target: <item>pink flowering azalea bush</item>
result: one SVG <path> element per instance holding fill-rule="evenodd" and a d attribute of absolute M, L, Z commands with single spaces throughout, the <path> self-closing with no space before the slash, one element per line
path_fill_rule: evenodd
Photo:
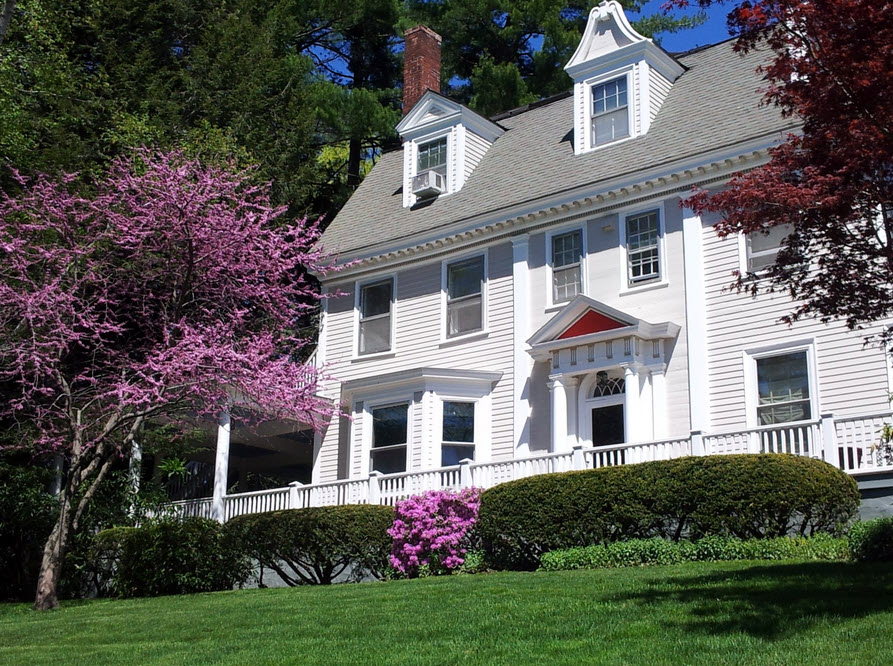
<path fill-rule="evenodd" d="M 397 503 L 395 520 L 388 532 L 393 539 L 390 563 L 399 573 L 408 577 L 418 577 L 421 568 L 436 574 L 450 573 L 464 563 L 469 544 L 470 532 L 476 521 L 480 503 L 481 489 L 467 488 L 458 492 L 446 491 L 429 491 Z"/>

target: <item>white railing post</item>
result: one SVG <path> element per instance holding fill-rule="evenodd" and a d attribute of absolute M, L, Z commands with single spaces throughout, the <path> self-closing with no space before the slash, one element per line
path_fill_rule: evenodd
<path fill-rule="evenodd" d="M 472 464 L 473 460 L 467 458 L 460 460 L 459 464 L 460 480 L 459 478 L 461 488 L 469 488 L 473 485 L 470 465 Z"/>
<path fill-rule="evenodd" d="M 572 470 L 581 470 L 585 469 L 585 459 L 583 453 L 583 446 L 578 444 L 573 446 L 572 451 Z"/>
<path fill-rule="evenodd" d="M 289 509 L 295 509 L 299 508 L 299 488 L 303 486 L 302 482 L 294 481 L 289 484 Z"/>
<path fill-rule="evenodd" d="M 367 502 L 371 505 L 378 505 L 380 501 L 381 492 L 379 478 L 382 474 L 377 471 L 371 471 L 368 480 L 368 491 Z"/>
<path fill-rule="evenodd" d="M 702 431 L 698 430 L 694 430 L 690 432 L 691 444 L 691 456 L 704 456 L 708 454 L 706 450 Z"/>
<path fill-rule="evenodd" d="M 836 431 L 833 413 L 824 413 L 820 415 L 821 421 L 820 426 L 822 435 L 823 455 L 823 459 L 828 463 L 839 468 L 839 464 L 836 440 Z"/>

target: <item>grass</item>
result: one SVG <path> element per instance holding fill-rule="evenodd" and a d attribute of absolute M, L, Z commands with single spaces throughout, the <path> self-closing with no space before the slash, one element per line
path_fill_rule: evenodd
<path fill-rule="evenodd" d="M 883 664 L 893 663 L 893 566 L 838 563 L 779 563 L 736 562 L 609 570 L 495 574 L 328 587 L 241 591 L 149 599 L 67 602 L 61 610 L 40 614 L 23 605 L 0 605 L 0 664 L 416 664 L 420 665 L 487 664 Z"/>

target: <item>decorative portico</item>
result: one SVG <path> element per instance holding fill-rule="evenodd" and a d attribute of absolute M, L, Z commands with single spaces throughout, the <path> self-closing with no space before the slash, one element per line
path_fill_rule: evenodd
<path fill-rule="evenodd" d="M 551 450 L 557 453 L 571 450 L 575 445 L 604 446 L 660 439 L 667 436 L 666 389 L 667 340 L 675 340 L 681 328 L 672 322 L 653 324 L 619 311 L 582 294 L 569 303 L 528 340 L 530 354 L 536 362 L 550 363 L 549 385 L 551 400 Z"/>

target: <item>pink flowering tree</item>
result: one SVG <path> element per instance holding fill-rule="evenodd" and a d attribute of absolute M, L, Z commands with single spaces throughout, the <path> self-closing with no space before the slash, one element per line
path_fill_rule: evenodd
<path fill-rule="evenodd" d="M 469 533 L 477 519 L 481 492 L 478 488 L 467 488 L 458 492 L 444 491 L 431 491 L 397 502 L 394 523 L 388 531 L 393 540 L 390 563 L 396 570 L 409 577 L 418 576 L 421 567 L 426 566 L 434 573 L 449 573 L 462 565 L 467 552 Z"/>
<path fill-rule="evenodd" d="M 297 336 L 298 322 L 318 305 L 319 293 L 305 274 L 330 270 L 330 260 L 316 248 L 318 228 L 305 220 L 289 224 L 269 202 L 268 187 L 251 186 L 244 175 L 204 166 L 179 154 L 142 153 L 132 159 L 116 161 L 88 197 L 72 191 L 70 177 L 57 183 L 43 176 L 23 184 L 22 196 L 0 198 L 0 384 L 9 399 L 0 404 L 0 420 L 20 426 L 21 440 L 43 453 L 63 456 L 66 464 L 60 494 L 58 519 L 45 545 L 34 608 L 57 607 L 57 587 L 66 546 L 83 513 L 116 460 L 128 455 L 141 429 L 149 420 L 212 417 L 236 404 L 238 413 L 251 412 L 318 425 L 330 416 L 334 406 L 317 396 L 317 369 L 295 359 L 307 341 Z"/>

